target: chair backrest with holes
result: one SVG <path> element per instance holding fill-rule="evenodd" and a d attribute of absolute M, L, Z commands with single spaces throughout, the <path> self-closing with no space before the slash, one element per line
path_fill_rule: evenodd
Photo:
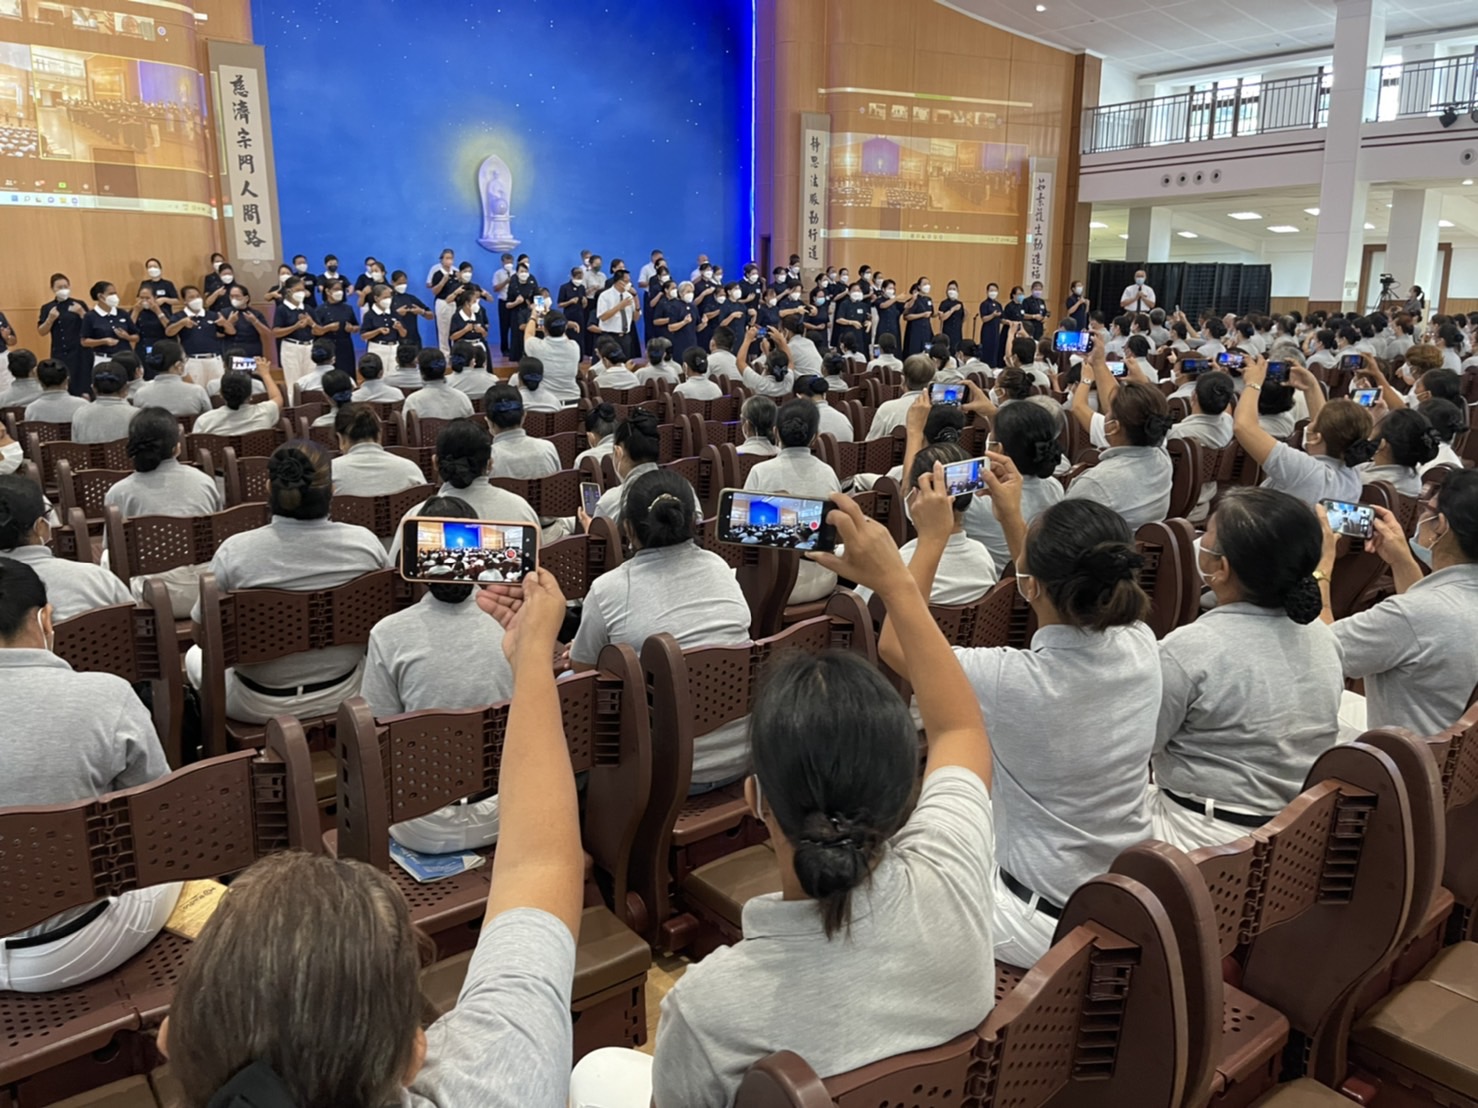
<path fill-rule="evenodd" d="M 105 522 L 111 566 L 123 581 L 182 567 L 209 563 L 221 543 L 233 535 L 265 525 L 270 521 L 270 511 L 266 502 L 248 502 L 220 512 L 198 517 L 166 516 L 138 516 L 124 519 L 116 506 L 105 507 Z"/>
<path fill-rule="evenodd" d="M 62 526 L 52 528 L 50 546 L 55 556 L 68 560 L 96 564 L 97 560 L 89 535 L 88 523 L 80 508 L 72 508 L 64 511 L 64 522 Z"/>
<path fill-rule="evenodd" d="M 387 452 L 412 461 L 420 467 L 427 481 L 431 483 L 438 483 L 434 457 L 434 443 L 422 446 L 411 445 L 385 446 Z"/>
<path fill-rule="evenodd" d="M 589 442 L 584 429 L 576 431 L 558 433 L 545 437 L 554 446 L 559 455 L 561 467 L 565 469 L 575 468 L 575 460 L 579 454 L 589 448 Z"/>
<path fill-rule="evenodd" d="M 77 507 L 90 520 L 101 520 L 104 513 L 104 498 L 111 487 L 132 474 L 130 469 L 82 469 L 74 471 L 66 459 L 60 459 L 57 465 L 57 476 L 62 508 L 65 512 Z"/>
<path fill-rule="evenodd" d="M 331 501 L 330 516 L 334 521 L 353 524 L 364 527 L 382 539 L 392 539 L 401 520 L 407 513 L 435 495 L 438 487 L 429 483 L 393 493 L 370 496 L 335 495 Z"/>
<path fill-rule="evenodd" d="M 524 426 L 529 435 L 540 438 L 549 438 L 555 435 L 580 431 L 583 427 L 583 421 L 579 409 L 575 407 L 568 407 L 557 411 L 527 411 L 525 415 Z"/>
<path fill-rule="evenodd" d="M 651 714 L 652 770 L 651 799 L 639 834 L 635 856 L 644 871 L 636 886 L 655 922 L 668 917 L 667 867 L 674 823 L 691 786 L 694 745 L 698 739 L 749 715 L 760 675 L 771 657 L 792 649 L 814 654 L 833 649 L 852 650 L 876 662 L 876 643 L 870 618 L 858 596 L 842 590 L 828 604 L 827 614 L 796 624 L 780 633 L 746 645 L 682 648 L 670 633 L 650 637 L 641 649 L 640 657 Z"/>
<path fill-rule="evenodd" d="M 18 442 L 30 444 L 33 440 L 39 444 L 71 440 L 71 424 L 21 419 L 17 424 L 14 436 Z"/>
<path fill-rule="evenodd" d="M 516 494 L 526 500 L 536 513 L 545 519 L 574 517 L 582 504 L 579 486 L 585 476 L 579 469 L 566 469 L 544 477 L 529 479 L 494 476 L 489 479 L 493 486 Z"/>
<path fill-rule="evenodd" d="M 181 658 L 170 602 L 162 582 L 146 581 L 144 606 L 116 605 L 92 610 L 54 624 L 53 651 L 79 672 L 109 672 L 135 685 L 146 682 L 151 685 L 153 722 L 170 766 L 183 765 L 181 742 L 184 703 Z"/>
<path fill-rule="evenodd" d="M 251 431 L 235 435 L 199 434 L 191 433 L 186 436 L 182 453 L 185 457 L 194 458 L 202 450 L 208 450 L 214 458 L 224 461 L 227 448 L 233 450 L 238 458 L 257 457 L 267 458 L 281 445 L 285 442 L 287 437 L 280 422 L 277 427 Z"/>
<path fill-rule="evenodd" d="M 415 412 L 405 413 L 406 429 L 406 443 L 413 446 L 433 447 L 441 430 L 454 421 L 453 419 L 424 417 Z"/>
<path fill-rule="evenodd" d="M 591 584 L 598 576 L 620 564 L 623 554 L 619 541 L 614 541 L 614 533 L 608 519 L 592 520 L 591 532 L 567 536 L 539 550 L 539 563 L 556 577 L 566 598 L 571 600 L 583 598 L 587 594 Z"/>
<path fill-rule="evenodd" d="M 227 446 L 222 456 L 226 490 L 226 502 L 229 507 L 235 507 L 248 502 L 263 502 L 267 501 L 270 482 L 267 457 L 238 457 L 234 448 Z M 202 465 L 202 469 L 210 470 Z"/>
<path fill-rule="evenodd" d="M 1478 852 L 1455 845 L 1478 843 L 1478 707 L 1471 707 L 1459 722 L 1432 743 L 1433 754 L 1440 757 L 1439 766 L 1444 796 L 1447 841 L 1456 847 L 1446 852 L 1443 885 L 1453 893 L 1458 907 L 1458 917 L 1450 933 L 1453 938 L 1471 941 L 1478 938 Z"/>
<path fill-rule="evenodd" d="M 1010 647 L 1027 650 L 1038 626 L 1035 612 L 1020 595 L 1015 577 L 999 579 L 975 604 L 954 606 L 930 605 L 930 613 L 951 645 L 961 647 Z"/>

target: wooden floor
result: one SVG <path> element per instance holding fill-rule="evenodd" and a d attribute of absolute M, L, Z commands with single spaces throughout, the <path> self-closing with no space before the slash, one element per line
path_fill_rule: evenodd
<path fill-rule="evenodd" d="M 641 1049 L 644 1053 L 651 1053 L 655 1042 L 657 1024 L 661 1002 L 685 971 L 690 962 L 681 956 L 659 955 L 654 958 L 653 968 L 648 972 L 646 997 L 648 1041 Z"/>

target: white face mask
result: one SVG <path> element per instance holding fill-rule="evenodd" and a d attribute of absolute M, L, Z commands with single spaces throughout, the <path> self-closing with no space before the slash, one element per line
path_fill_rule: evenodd
<path fill-rule="evenodd" d="M 1072 292 L 1076 295 L 1080 295 L 1082 292 L 1082 285 L 1073 285 Z"/>
<path fill-rule="evenodd" d="M 503 267 L 505 272 L 512 273 L 514 268 L 513 263 L 505 263 Z"/>
<path fill-rule="evenodd" d="M 849 299 L 853 302 L 860 302 L 863 298 L 863 293 L 859 290 L 853 290 L 849 292 Z"/>
<path fill-rule="evenodd" d="M 244 310 L 248 305 L 248 301 L 241 299 L 233 299 L 231 302 L 233 309 L 240 310 Z"/>
<path fill-rule="evenodd" d="M 721 303 L 725 303 L 727 300 L 727 295 L 721 292 L 715 295 L 716 302 Z"/>
<path fill-rule="evenodd" d="M 799 290 L 793 290 L 789 295 L 791 300 L 801 300 L 801 295 Z"/>
<path fill-rule="evenodd" d="M 109 309 L 113 309 L 117 307 L 119 303 L 119 298 L 117 294 L 108 294 L 104 299 L 104 303 Z"/>
<path fill-rule="evenodd" d="M 303 291 L 296 291 L 291 294 L 294 302 L 300 305 L 306 300 L 306 293 Z"/>
<path fill-rule="evenodd" d="M 1204 548 L 1201 539 L 1197 538 L 1194 543 L 1195 553 L 1195 560 L 1198 572 L 1206 587 L 1211 587 L 1211 581 L 1212 573 L 1208 573 L 1203 567 L 1201 557 L 1203 553 L 1210 555 L 1211 551 Z M 1221 555 L 1211 555 L 1217 557 Z"/>
<path fill-rule="evenodd" d="M 700 270 L 700 276 L 707 279 L 712 277 L 712 270 L 707 268 Z"/>
<path fill-rule="evenodd" d="M 383 280 L 384 275 L 382 270 L 377 269 L 368 271 L 372 280 L 378 281 Z"/>
<path fill-rule="evenodd" d="M 577 287 L 583 287 L 584 283 L 583 277 L 572 277 L 571 284 Z"/>
<path fill-rule="evenodd" d="M 526 281 L 529 275 L 527 270 L 519 270 L 517 273 L 517 277 L 519 281 Z"/>
<path fill-rule="evenodd" d="M 383 298 L 377 302 L 377 307 L 380 312 L 384 313 L 390 310 L 392 302 L 390 298 Z"/>
<path fill-rule="evenodd" d="M 41 635 L 45 650 L 52 651 L 54 644 L 52 637 L 48 636 L 42 616 L 42 612 L 38 608 L 37 617 L 38 629 Z"/>
<path fill-rule="evenodd" d="M 686 303 L 692 303 L 694 299 L 694 293 L 689 292 L 682 295 L 682 300 Z"/>
<path fill-rule="evenodd" d="M 394 292 L 397 294 L 404 294 L 408 286 L 404 283 L 394 285 Z"/>
<path fill-rule="evenodd" d="M 919 290 L 921 294 L 927 295 L 930 291 L 931 286 L 927 283 L 919 286 Z"/>
<path fill-rule="evenodd" d="M 306 273 L 308 269 L 307 263 L 295 263 L 295 270 L 299 273 Z"/>
<path fill-rule="evenodd" d="M 225 273 L 227 274 L 222 274 L 220 278 L 223 283 L 229 285 L 234 282 L 234 273 Z"/>
<path fill-rule="evenodd" d="M 459 279 L 464 282 L 470 282 L 472 278 L 472 272 L 469 270 L 459 272 Z"/>
<path fill-rule="evenodd" d="M 204 305 L 203 297 L 194 297 L 187 302 L 187 306 L 192 313 L 199 313 L 203 311 Z"/>
<path fill-rule="evenodd" d="M 987 291 L 987 298 L 994 301 L 998 295 L 998 288 L 989 288 Z"/>
<path fill-rule="evenodd" d="M 1135 280 L 1135 284 L 1138 286 L 1142 286 L 1145 282 L 1145 277 L 1142 275 L 1136 275 Z"/>
<path fill-rule="evenodd" d="M 58 301 L 64 301 L 70 298 L 71 290 L 67 287 L 63 287 L 55 290 L 55 296 Z"/>
<path fill-rule="evenodd" d="M 337 302 L 344 300 L 344 293 L 339 290 L 335 290 L 330 293 L 330 301 Z"/>
<path fill-rule="evenodd" d="M 819 296 L 815 298 L 815 304 L 818 306 L 822 306 L 826 304 L 827 300 L 826 296 Z"/>
<path fill-rule="evenodd" d="M 156 279 L 160 277 L 162 272 L 159 266 L 149 266 L 146 271 L 148 275 L 151 279 Z"/>

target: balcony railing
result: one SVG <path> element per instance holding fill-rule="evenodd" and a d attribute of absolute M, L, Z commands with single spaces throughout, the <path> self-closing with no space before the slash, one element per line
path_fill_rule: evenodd
<path fill-rule="evenodd" d="M 1376 67 L 1380 90 L 1373 115 L 1366 122 L 1439 115 L 1450 109 L 1460 114 L 1478 109 L 1478 51 L 1473 54 Z"/>
<path fill-rule="evenodd" d="M 1315 74 L 1269 81 L 1241 80 L 1233 85 L 1114 105 L 1085 109 L 1083 153 L 1090 154 L 1153 146 L 1323 127 L 1326 123 L 1331 77 L 1323 67 Z"/>

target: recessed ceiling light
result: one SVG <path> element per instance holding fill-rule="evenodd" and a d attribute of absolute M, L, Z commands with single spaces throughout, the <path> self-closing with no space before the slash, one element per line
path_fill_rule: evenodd
<path fill-rule="evenodd" d="M 1047 9 L 1044 4 L 1036 4 L 1035 7 L 1036 12 L 1041 13 L 1045 12 Z"/>
<path fill-rule="evenodd" d="M 1393 203 L 1386 203 L 1385 207 L 1389 209 L 1393 207 Z"/>
<path fill-rule="evenodd" d="M 1130 235 L 1126 234 L 1120 234 L 1118 237 L 1123 240 L 1128 240 Z"/>
<path fill-rule="evenodd" d="M 1098 230 L 1107 229 L 1108 225 L 1104 223 L 1096 221 L 1090 221 L 1089 228 Z"/>
<path fill-rule="evenodd" d="M 1268 232 L 1281 234 L 1298 233 L 1298 228 L 1293 226 L 1285 225 L 1275 225 L 1267 227 Z"/>
<path fill-rule="evenodd" d="M 1470 187 L 1474 185 L 1475 181 L 1471 178 L 1462 181 L 1462 185 Z"/>
<path fill-rule="evenodd" d="M 1233 219 L 1246 221 L 1257 220 L 1263 218 L 1260 213 L 1249 211 L 1228 213 L 1228 217 Z"/>
<path fill-rule="evenodd" d="M 1313 207 L 1304 209 L 1305 213 L 1317 217 L 1320 213 L 1320 208 L 1316 207 Z"/>
<path fill-rule="evenodd" d="M 1364 225 L 1364 230 L 1370 231 L 1377 229 L 1373 223 L 1365 222 Z"/>
<path fill-rule="evenodd" d="M 1177 232 L 1177 236 L 1187 239 L 1195 239 L 1199 237 L 1197 233 L 1185 230 Z"/>
<path fill-rule="evenodd" d="M 1446 220 L 1439 220 L 1437 226 L 1444 229 L 1449 229 L 1455 226 L 1453 222 Z"/>

